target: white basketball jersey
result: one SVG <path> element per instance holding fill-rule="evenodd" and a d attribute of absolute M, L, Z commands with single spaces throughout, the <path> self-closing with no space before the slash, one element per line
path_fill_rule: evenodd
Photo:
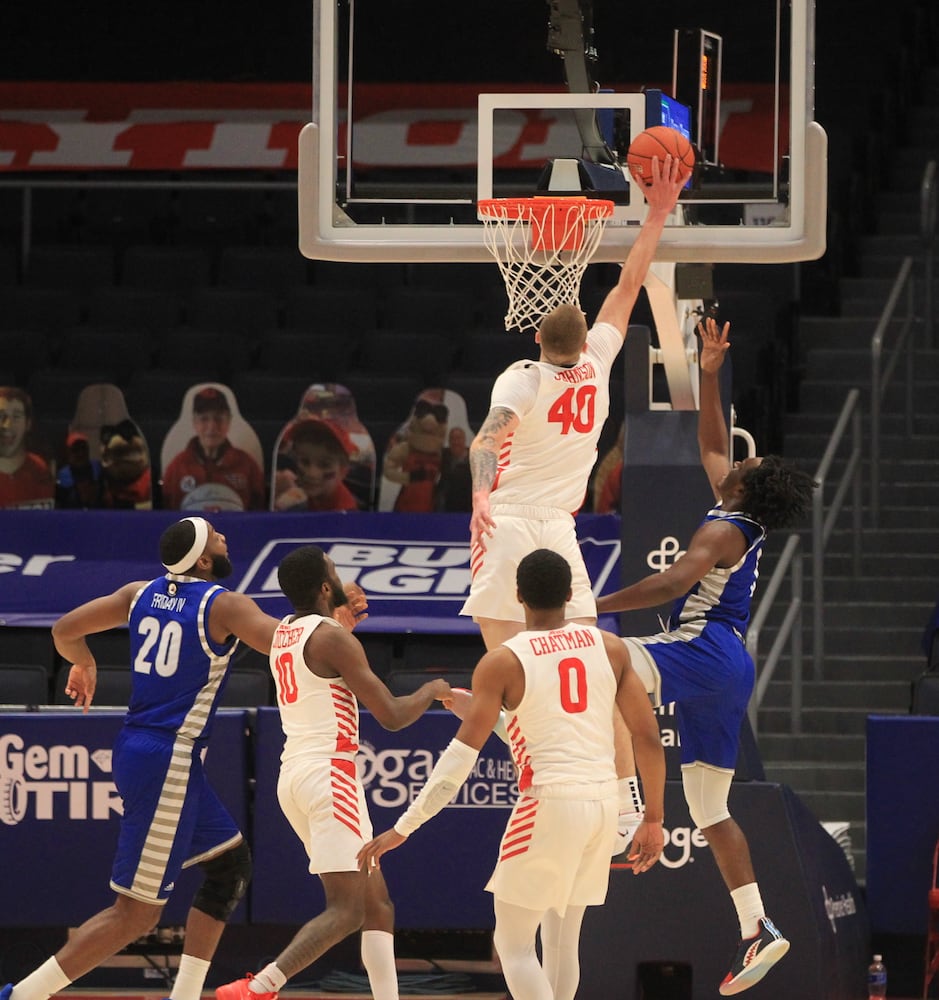
<path fill-rule="evenodd" d="M 510 366 L 495 382 L 491 397 L 491 407 L 508 407 L 520 417 L 520 423 L 502 446 L 490 503 L 554 507 L 574 514 L 583 503 L 592 467 L 596 461 L 598 440 L 609 411 L 609 382 L 611 367 L 623 343 L 620 332 L 608 324 L 599 324 L 589 332 L 585 349 L 577 366 L 561 367 L 542 362 L 520 361 Z"/>
<path fill-rule="evenodd" d="M 291 615 L 283 619 L 275 631 L 269 660 L 275 683 L 282 726 L 286 740 L 281 758 L 282 762 L 304 755 L 353 759 L 358 748 L 359 734 L 359 716 L 357 699 L 341 677 L 327 678 L 316 675 L 306 665 L 304 651 L 307 641 L 317 627 L 342 627 L 334 620 L 316 614 L 293 619 Z"/>
<path fill-rule="evenodd" d="M 510 746 L 519 775 L 519 788 L 523 793 L 531 786 L 567 784 L 582 785 L 615 780 L 613 720 L 617 682 L 603 643 L 602 632 L 594 627 L 570 623 L 555 631 L 524 631 L 504 643 L 520 660 L 525 676 L 525 691 L 520 703 L 507 721 Z"/>

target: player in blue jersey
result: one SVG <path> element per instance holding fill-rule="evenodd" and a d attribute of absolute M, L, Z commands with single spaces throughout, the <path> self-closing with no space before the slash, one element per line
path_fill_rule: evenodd
<path fill-rule="evenodd" d="M 52 628 L 56 649 L 71 666 L 66 691 L 77 706 L 88 709 L 95 693 L 96 663 L 85 639 L 88 635 L 129 624 L 132 689 L 129 707 L 113 751 L 113 775 L 124 806 L 110 884 L 117 894 L 114 903 L 82 924 L 55 955 L 24 979 L 0 990 L 3 1000 L 46 1000 L 154 928 L 182 869 L 197 864 L 205 874 L 187 919 L 184 946 L 171 1000 L 199 1000 L 209 966 L 226 923 L 245 892 L 251 873 L 251 854 L 240 830 L 204 777 L 202 759 L 225 682 L 230 657 L 240 639 L 258 651 L 268 653 L 277 623 L 245 595 L 229 591 L 214 582 L 232 573 L 225 537 L 201 517 L 190 517 L 169 526 L 160 538 L 160 559 L 168 572 L 155 580 L 129 583 L 110 595 L 90 601 L 63 616 Z"/>
<path fill-rule="evenodd" d="M 721 330 L 712 317 L 701 325 L 699 442 L 702 463 L 718 502 L 692 537 L 686 552 L 667 569 L 598 600 L 599 614 L 653 607 L 675 600 L 667 631 L 650 637 L 624 639 L 636 670 L 657 705 L 674 702 L 682 755 L 682 782 L 691 817 L 705 836 L 737 910 L 742 939 L 731 968 L 718 990 L 721 995 L 734 995 L 757 983 L 788 950 L 789 944 L 767 918 L 752 865 L 747 839 L 728 811 L 728 797 L 736 762 L 740 729 L 754 685 L 754 667 L 744 643 L 761 550 L 767 531 L 788 525 L 804 515 L 810 503 L 814 484 L 809 475 L 775 456 L 748 458 L 732 465 L 728 453 L 729 440 L 720 399 L 719 372 L 728 348 L 729 323 Z"/>

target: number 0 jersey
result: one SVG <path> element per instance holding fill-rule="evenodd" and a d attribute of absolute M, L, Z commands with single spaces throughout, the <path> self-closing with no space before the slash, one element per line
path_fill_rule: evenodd
<path fill-rule="evenodd" d="M 491 393 L 491 407 L 507 407 L 520 418 L 520 423 L 506 441 L 499 456 L 498 470 L 490 501 L 493 506 L 507 504 L 552 507 L 574 514 L 583 503 L 591 470 L 596 460 L 598 439 L 609 411 L 609 381 L 611 369 L 624 340 L 614 326 L 604 323 L 592 327 L 578 365 L 563 367 L 542 362 L 518 361 L 498 376 Z"/>
<path fill-rule="evenodd" d="M 519 774 L 519 791 L 524 792 L 533 786 L 570 785 L 586 794 L 589 786 L 615 781 L 613 719 L 617 682 L 604 646 L 602 631 L 594 627 L 571 623 L 553 631 L 523 631 L 503 644 L 518 657 L 525 675 L 525 689 L 522 699 L 507 721 L 510 746 Z"/>
<path fill-rule="evenodd" d="M 222 644 L 214 642 L 209 633 L 209 613 L 214 600 L 226 590 L 217 584 L 177 574 L 167 574 L 144 586 L 135 597 L 129 612 L 132 691 L 126 721 L 127 726 L 203 741 L 209 738 L 214 707 L 224 688 L 230 656 L 239 642 L 233 638 Z"/>
<path fill-rule="evenodd" d="M 296 618 L 288 616 L 281 621 L 275 632 L 270 655 L 270 667 L 274 677 L 282 726 L 286 739 L 281 761 L 285 762 L 303 755 L 352 759 L 358 749 L 359 731 L 358 700 L 341 677 L 322 677 L 313 673 L 306 664 L 304 650 L 307 642 L 317 627 L 342 627 L 333 619 L 314 614 Z"/>

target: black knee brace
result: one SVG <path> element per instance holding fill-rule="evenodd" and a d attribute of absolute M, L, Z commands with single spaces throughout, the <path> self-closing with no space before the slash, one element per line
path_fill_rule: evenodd
<path fill-rule="evenodd" d="M 243 840 L 227 851 L 199 865 L 205 873 L 205 878 L 193 901 L 193 907 L 215 919 L 226 922 L 245 893 L 252 874 L 252 862 L 251 853 L 247 843 Z"/>

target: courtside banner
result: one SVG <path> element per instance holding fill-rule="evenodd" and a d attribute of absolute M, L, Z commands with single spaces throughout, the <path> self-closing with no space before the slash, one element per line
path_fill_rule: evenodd
<path fill-rule="evenodd" d="M 10 713 L 0 716 L 0 843 L 7 861 L 0 884 L 0 927 L 75 926 L 113 902 L 114 893 L 109 884 L 123 806 L 112 776 L 112 745 L 120 729 L 125 712 L 93 709 L 87 714 L 70 708 L 49 712 Z M 216 715 L 205 761 L 206 775 L 241 830 L 247 833 L 248 791 L 246 716 L 243 711 L 223 710 Z M 198 867 L 183 871 L 160 920 L 166 924 L 184 924 L 193 895 L 204 877 Z M 247 901 L 241 902 L 231 920 L 242 924 L 247 918 Z"/>
<path fill-rule="evenodd" d="M 269 514 L 256 512 L 207 514 L 216 529 L 225 534 L 235 572 L 224 584 L 253 598 L 271 615 L 282 618 L 290 609 L 277 584 L 277 565 L 290 550 L 307 543 L 321 546 L 334 561 L 342 581 L 359 583 L 369 598 L 369 618 L 358 627 L 364 632 L 477 632 L 472 619 L 458 615 L 470 587 L 468 514 L 329 513 Z M 46 627 L 80 603 L 109 593 L 131 580 L 150 580 L 161 573 L 157 545 L 164 529 L 179 518 L 179 512 L 97 511 L 11 511 L 0 511 L 0 625 Z M 584 515 L 577 518 L 578 535 L 596 595 L 618 588 L 619 584 L 620 518 L 616 515 Z"/>
<path fill-rule="evenodd" d="M 484 888 L 496 864 L 501 837 L 518 794 L 514 770 L 507 746 L 493 735 L 483 746 L 473 771 L 448 806 L 407 839 L 402 846 L 382 860 L 382 868 L 395 908 L 395 925 L 400 929 L 486 929 L 494 926 L 492 896 Z M 251 923 L 300 924 L 319 911 L 324 901 L 320 881 L 309 874 L 306 852 L 281 811 L 275 794 L 284 739 L 277 709 L 258 708 L 255 729 L 255 782 L 252 848 L 254 862 L 250 914 Z M 459 729 L 459 720 L 447 710 L 431 710 L 400 732 L 386 732 L 367 711 L 360 712 L 360 750 L 356 758 L 375 835 L 389 829 L 419 793 L 439 757 Z"/>
<path fill-rule="evenodd" d="M 29 82 L 0 82 L 0 172 L 93 170 L 100 171 L 298 170 L 298 132 L 311 118 L 312 87 L 301 83 L 236 84 L 184 83 L 138 84 Z M 358 169 L 477 168 L 477 104 L 479 92 L 532 90 L 515 84 L 405 84 L 359 83 L 355 87 L 354 128 L 356 134 L 354 166 Z M 723 83 L 721 94 L 721 161 L 729 168 L 771 172 L 776 165 L 772 161 L 775 94 L 771 84 Z M 575 129 L 566 112 L 533 110 L 515 112 L 511 124 L 501 131 L 495 166 L 501 169 L 542 167 L 547 158 L 566 155 Z M 340 86 L 338 148 L 345 148 L 345 88 Z M 610 87 L 621 93 L 639 93 L 644 85 L 623 82 Z M 538 91 L 565 92 L 563 87 L 539 87 Z M 784 115 L 781 145 L 788 146 Z"/>

